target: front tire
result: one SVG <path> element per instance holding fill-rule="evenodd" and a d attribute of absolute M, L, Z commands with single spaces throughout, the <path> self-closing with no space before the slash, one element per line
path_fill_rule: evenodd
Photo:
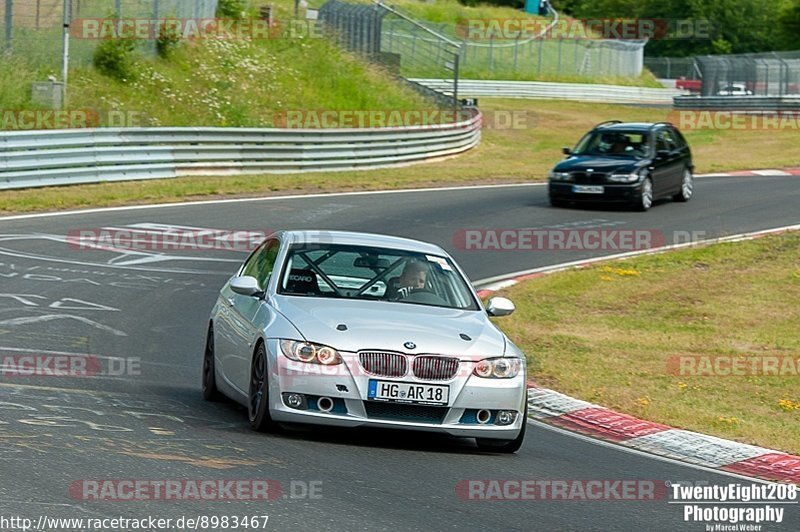
<path fill-rule="evenodd" d="M 275 430 L 278 426 L 271 418 L 269 411 L 269 397 L 268 366 L 265 346 L 263 342 L 259 342 L 255 352 L 251 363 L 250 382 L 248 402 L 248 415 L 251 427 L 255 430 L 261 432 L 266 432 Z"/>
<path fill-rule="evenodd" d="M 516 453 L 523 445 L 527 425 L 528 411 L 527 398 L 524 411 L 522 427 L 519 434 L 513 441 L 476 438 L 476 442 L 479 449 L 483 451 L 509 454 Z"/>
<path fill-rule="evenodd" d="M 681 184 L 681 188 L 680 192 L 674 195 L 673 198 L 675 201 L 682 202 L 686 202 L 690 200 L 693 195 L 693 177 L 691 169 L 685 167 Z"/>
<path fill-rule="evenodd" d="M 635 206 L 637 210 L 644 212 L 648 210 L 652 207 L 653 199 L 653 185 L 650 177 L 646 177 L 642 184 L 641 190 Z"/>
<path fill-rule="evenodd" d="M 567 202 L 563 200 L 550 196 L 549 198 L 549 202 L 552 207 L 563 207 L 567 205 Z"/>
<path fill-rule="evenodd" d="M 218 401 L 223 398 L 216 385 L 215 362 L 215 356 L 214 335 L 213 324 L 210 324 L 208 331 L 205 348 L 203 362 L 202 391 L 204 399 L 208 401 Z"/>

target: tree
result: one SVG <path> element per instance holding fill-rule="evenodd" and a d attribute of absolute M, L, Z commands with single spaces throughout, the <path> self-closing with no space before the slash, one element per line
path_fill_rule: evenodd
<path fill-rule="evenodd" d="M 800 0 L 795 0 L 785 5 L 781 10 L 778 17 L 778 31 L 780 35 L 781 47 L 787 50 L 796 50 L 800 49 Z"/>

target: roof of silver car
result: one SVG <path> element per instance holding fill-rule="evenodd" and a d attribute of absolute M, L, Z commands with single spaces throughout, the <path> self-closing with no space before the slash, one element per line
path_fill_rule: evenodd
<path fill-rule="evenodd" d="M 393 236 L 358 232 L 318 230 L 316 231 L 284 231 L 280 233 L 291 243 L 330 243 L 362 246 L 377 247 L 440 255 L 448 255 L 443 249 L 436 245 L 416 240 Z"/>

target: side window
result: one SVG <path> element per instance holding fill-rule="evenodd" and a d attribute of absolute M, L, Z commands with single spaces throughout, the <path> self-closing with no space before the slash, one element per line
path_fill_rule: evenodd
<path fill-rule="evenodd" d="M 672 136 L 676 143 L 676 146 L 680 149 L 684 148 L 687 144 L 685 139 L 681 133 L 676 129 L 675 130 L 671 130 Z"/>
<path fill-rule="evenodd" d="M 662 130 L 658 132 L 656 139 L 656 151 L 672 151 L 672 146 L 670 145 L 669 138 L 665 130 Z"/>
<path fill-rule="evenodd" d="M 665 141 L 667 145 L 667 149 L 670 151 L 674 151 L 678 148 L 678 144 L 676 140 L 673 132 L 669 129 L 663 129 L 660 134 L 663 135 Z"/>
<path fill-rule="evenodd" d="M 271 240 L 261 245 L 249 258 L 245 264 L 242 271 L 242 276 L 251 276 L 257 279 L 262 289 L 266 287 L 267 281 L 274 268 L 280 245 L 277 240 Z"/>

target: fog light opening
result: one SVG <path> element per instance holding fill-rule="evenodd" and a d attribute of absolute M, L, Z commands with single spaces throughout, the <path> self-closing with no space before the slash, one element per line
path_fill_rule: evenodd
<path fill-rule="evenodd" d="M 306 408 L 304 395 L 300 394 L 294 393 L 290 393 L 285 395 L 285 401 L 287 405 L 292 408 L 299 409 L 304 409 Z"/>
<path fill-rule="evenodd" d="M 509 425 L 513 423 L 516 416 L 516 412 L 512 411 L 500 411 L 497 416 L 496 424 L 501 425 Z"/>
<path fill-rule="evenodd" d="M 485 424 L 489 422 L 491 418 L 491 412 L 488 410 L 483 409 L 485 410 L 479 410 L 476 415 L 477 422 L 480 424 Z"/>
<path fill-rule="evenodd" d="M 332 399 L 328 397 L 320 397 L 317 402 L 317 406 L 320 411 L 325 412 L 329 412 L 334 408 L 334 403 Z"/>

